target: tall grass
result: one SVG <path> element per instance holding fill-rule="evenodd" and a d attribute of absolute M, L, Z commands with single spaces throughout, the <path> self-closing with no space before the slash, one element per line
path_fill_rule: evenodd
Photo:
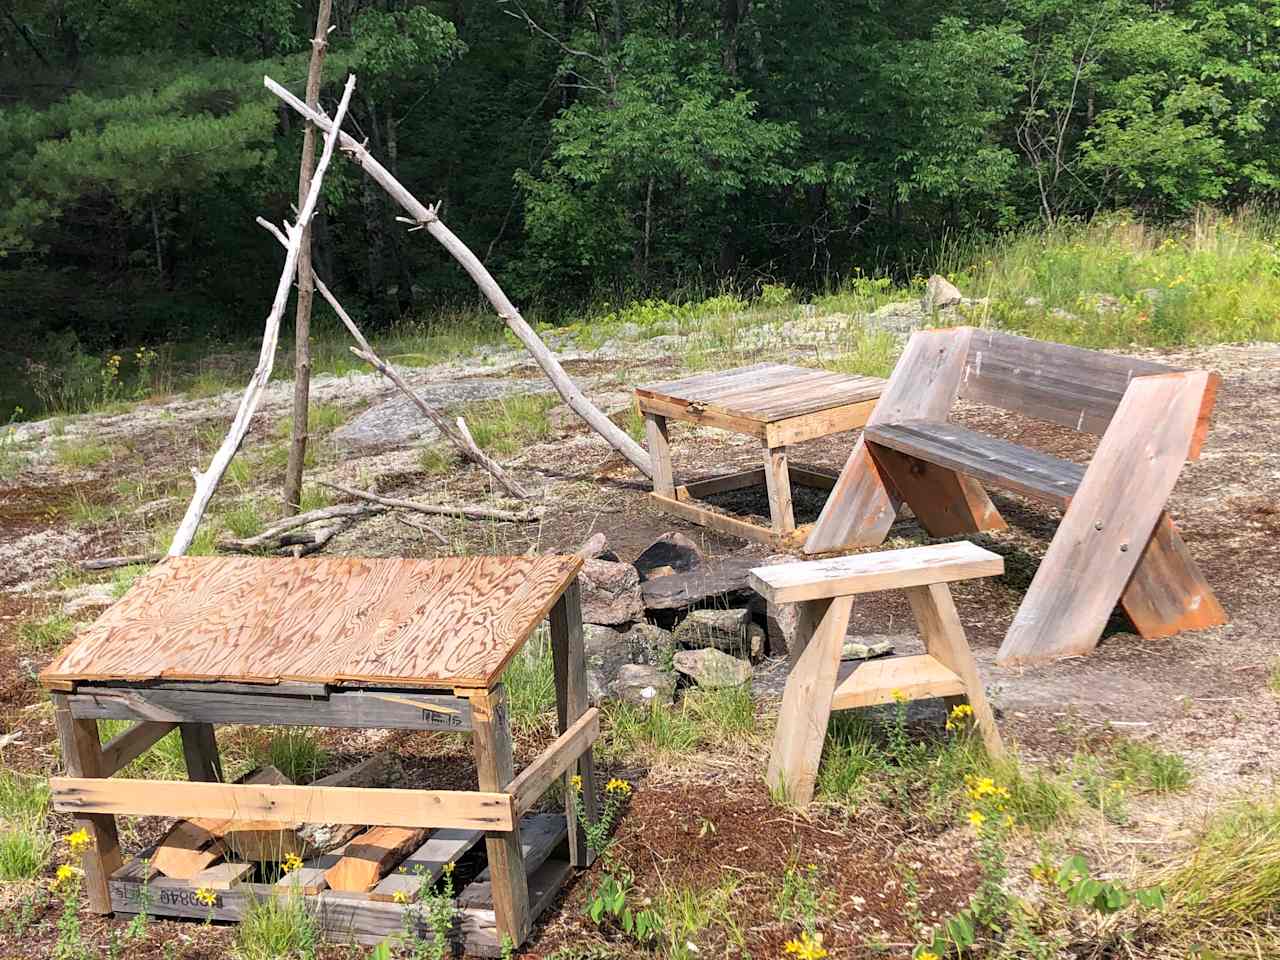
<path fill-rule="evenodd" d="M 54 840 L 44 824 L 50 797 L 47 782 L 39 778 L 24 776 L 0 767 L 0 881 L 14 881 L 34 878 L 40 875 L 49 859 Z"/>

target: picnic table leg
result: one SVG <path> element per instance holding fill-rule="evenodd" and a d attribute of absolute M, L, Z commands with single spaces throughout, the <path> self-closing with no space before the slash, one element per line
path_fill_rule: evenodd
<path fill-rule="evenodd" d="M 767 440 L 764 445 L 765 479 L 769 500 L 773 534 L 783 537 L 795 531 L 795 523 L 792 499 L 791 483 L 785 446 L 769 447 Z"/>
<path fill-rule="evenodd" d="M 653 469 L 653 488 L 655 493 L 668 498 L 675 498 L 674 477 L 669 444 L 667 417 L 644 412 L 647 442 Z"/>
<path fill-rule="evenodd" d="M 787 680 L 772 747 L 766 783 L 783 801 L 803 805 L 811 801 L 826 734 L 841 656 L 843 642 L 853 602 L 852 595 L 804 602 L 808 609 L 800 616 L 798 630 L 814 629 Z"/>
<path fill-rule="evenodd" d="M 115 818 L 109 814 L 83 814 L 75 818 L 75 827 L 87 831 L 91 842 L 82 854 L 82 867 L 84 871 L 84 887 L 90 908 L 94 913 L 105 914 L 112 911 L 108 883 L 110 876 L 123 866 Z M 55 720 L 67 775 L 73 777 L 103 777 L 110 772 L 103 770 L 100 740 L 96 720 L 77 719 L 73 717 L 65 695 L 56 693 L 52 695 L 55 712 Z"/>
<path fill-rule="evenodd" d="M 512 831 L 486 831 L 486 843 L 496 922 L 500 934 L 509 936 L 517 946 L 523 944 L 531 929 L 528 884 L 517 823 Z M 489 792 L 504 792 L 514 776 L 511 734 L 508 721 L 505 688 L 499 684 L 491 690 L 478 692 L 471 697 L 474 746 L 479 790 Z"/>
<path fill-rule="evenodd" d="M 576 578 L 556 603 L 550 614 L 550 625 L 557 701 L 558 733 L 563 734 L 588 708 L 585 658 L 579 584 Z M 581 778 L 581 795 L 586 818 L 593 823 L 598 818 L 598 799 L 596 794 L 592 751 L 589 747 L 564 776 L 565 802 L 571 865 L 581 868 L 589 867 L 594 859 L 594 852 L 587 846 L 585 829 L 578 821 L 575 793 L 570 780 L 574 770 Z"/>
<path fill-rule="evenodd" d="M 905 589 L 928 654 L 959 676 L 965 687 L 968 702 L 973 711 L 973 718 L 989 755 L 995 757 L 1004 756 L 1003 743 L 951 594 L 948 584 L 944 582 Z M 960 698 L 946 698 L 949 706 Z"/>
<path fill-rule="evenodd" d="M 179 725 L 185 762 L 190 780 L 204 782 L 222 782 L 223 778 L 219 754 L 213 725 L 208 723 L 182 723 Z"/>

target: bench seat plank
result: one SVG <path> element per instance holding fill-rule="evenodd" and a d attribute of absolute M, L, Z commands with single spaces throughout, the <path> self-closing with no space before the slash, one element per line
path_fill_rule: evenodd
<path fill-rule="evenodd" d="M 1084 476 L 1085 467 L 1033 449 L 945 422 L 909 420 L 901 422 L 868 426 L 865 432 L 867 440 L 913 457 L 959 472 L 1001 488 L 1011 490 L 1065 509 Z"/>
<path fill-rule="evenodd" d="M 897 550 L 761 567 L 750 570 L 750 581 L 754 589 L 772 603 L 787 603 L 909 587 L 1003 574 L 1003 559 L 998 555 L 965 541 Z"/>

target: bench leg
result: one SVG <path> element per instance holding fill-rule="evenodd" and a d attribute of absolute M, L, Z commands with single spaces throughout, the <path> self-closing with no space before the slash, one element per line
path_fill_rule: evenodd
<path fill-rule="evenodd" d="M 95 913 L 106 914 L 112 911 L 108 880 L 123 864 L 115 818 L 109 814 L 83 814 L 75 818 L 75 828 L 87 830 L 92 842 L 82 855 L 82 868 L 84 872 L 84 888 L 90 909 Z M 64 764 L 68 777 L 102 777 L 110 774 L 103 769 L 100 741 L 96 720 L 74 719 L 65 695 L 53 694 L 55 717 Z"/>
<path fill-rule="evenodd" d="M 674 477 L 669 444 L 667 418 L 659 415 L 645 412 L 644 415 L 648 450 L 650 454 L 653 472 L 653 489 L 655 493 L 668 498 L 675 498 Z"/>
<path fill-rule="evenodd" d="M 1200 629 L 1229 622 L 1226 613 L 1191 556 L 1167 511 L 1162 514 L 1121 597 L 1121 604 L 1140 635 L 1147 638 L 1168 637 L 1185 630 Z"/>
<path fill-rule="evenodd" d="M 931 536 L 940 537 L 1006 529 L 1007 525 L 979 482 L 960 473 L 928 463 L 871 442 L 868 448 L 877 466 L 887 475 L 899 494 L 911 508 L 919 522 Z"/>
<path fill-rule="evenodd" d="M 874 546 L 883 542 L 897 516 L 901 499 L 879 470 L 871 457 L 864 439 L 860 437 L 834 486 L 812 531 L 804 543 L 804 551 L 810 555 L 859 546 Z"/>
<path fill-rule="evenodd" d="M 768 494 L 773 532 L 781 537 L 790 534 L 795 530 L 795 524 L 790 476 L 788 467 L 786 447 L 769 447 L 766 441 L 764 448 L 765 470 L 765 481 Z"/>
<path fill-rule="evenodd" d="M 1164 507 L 1180 473 L 1195 434 L 1208 374 L 1199 371 L 1134 378 L 1129 384 L 1017 612 L 996 659 L 1001 666 L 1028 665 L 1089 653 L 1095 648 L 1110 615 L 1121 598 L 1164 512 Z"/>
<path fill-rule="evenodd" d="M 844 641 L 854 598 L 845 596 L 804 602 L 799 630 L 814 630 L 787 680 L 772 748 L 766 783 L 785 803 L 806 804 L 811 801 L 826 734 Z"/>
<path fill-rule="evenodd" d="M 959 677 L 965 687 L 967 700 L 973 711 L 974 720 L 989 755 L 998 757 L 1004 755 L 1003 743 L 979 675 L 948 585 L 944 583 L 905 588 L 927 652 Z M 955 698 L 947 698 L 950 706 Z"/>
<path fill-rule="evenodd" d="M 529 894 L 518 823 L 512 831 L 486 831 L 486 842 L 496 922 L 500 934 L 510 936 L 517 947 L 523 944 L 531 929 Z M 511 734 L 508 722 L 505 690 L 501 684 L 492 689 L 472 695 L 473 738 L 479 790 L 493 792 L 504 792 L 514 776 Z"/>
<path fill-rule="evenodd" d="M 549 615 L 557 700 L 558 733 L 563 734 L 588 708 L 585 659 L 579 585 L 576 578 L 556 603 Z M 583 869 L 591 865 L 595 855 L 586 844 L 586 833 L 578 819 L 570 777 L 576 772 L 581 777 L 583 805 L 588 821 L 594 822 L 598 816 L 598 801 L 595 787 L 593 757 L 589 747 L 574 766 L 564 775 L 565 801 L 571 864 Z"/>

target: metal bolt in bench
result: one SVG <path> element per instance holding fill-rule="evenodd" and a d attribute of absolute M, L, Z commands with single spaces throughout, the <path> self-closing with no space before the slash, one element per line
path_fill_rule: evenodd
<path fill-rule="evenodd" d="M 909 700 L 942 697 L 950 702 L 967 700 L 987 750 L 995 756 L 1004 753 L 1002 744 L 947 583 L 1003 573 L 1003 558 L 967 542 L 945 544 L 757 568 L 751 571 L 752 586 L 771 603 L 800 603 L 797 643 L 799 652 L 786 685 L 766 781 L 790 802 L 806 803 L 811 800 L 831 711 L 888 703 L 900 697 Z M 841 652 L 855 595 L 892 589 L 906 590 L 927 653 L 842 665 Z"/>

